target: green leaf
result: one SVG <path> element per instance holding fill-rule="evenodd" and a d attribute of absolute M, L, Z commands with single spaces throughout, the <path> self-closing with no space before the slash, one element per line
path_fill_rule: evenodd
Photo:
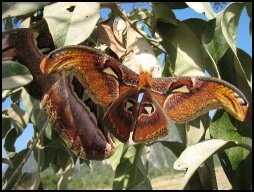
<path fill-rule="evenodd" d="M 5 89 L 12 89 L 16 88 L 21 87 L 31 82 L 33 78 L 28 69 L 24 66 L 17 62 L 11 61 L 3 61 L 2 64 L 2 90 Z"/>
<path fill-rule="evenodd" d="M 168 170 L 172 170 L 172 168 L 173 164 L 176 159 L 177 158 L 175 153 L 179 151 L 178 157 L 184 149 L 184 146 L 179 143 L 175 142 L 174 142 L 159 141 L 155 142 L 150 145 L 149 162 L 149 169 L 151 164 L 151 172 L 153 172 L 155 167 L 163 167 L 168 169 L 164 171 L 167 172 Z"/>
<path fill-rule="evenodd" d="M 210 118 L 209 117 L 208 113 L 205 115 L 203 115 L 199 117 L 192 121 L 186 123 L 186 139 L 187 143 L 186 146 L 189 146 L 198 143 L 202 138 L 205 132 L 205 131 L 208 127 Z"/>
<path fill-rule="evenodd" d="M 196 18 L 189 18 L 191 19 L 187 19 L 181 22 L 185 23 L 189 28 L 190 28 L 200 41 L 202 40 L 202 36 L 203 36 L 208 23 L 208 22 L 202 19 Z"/>
<path fill-rule="evenodd" d="M 152 30 L 154 32 L 156 26 L 159 21 L 165 23 L 171 24 L 173 25 L 177 25 L 177 20 L 172 10 L 170 9 L 162 3 L 153 3 L 153 20 L 154 18 Z"/>
<path fill-rule="evenodd" d="M 64 170 L 62 174 L 61 172 L 61 176 L 58 182 L 57 187 L 58 190 L 67 189 L 68 189 L 67 187 L 68 181 L 72 178 L 70 177 L 74 174 L 75 170 L 75 167 L 72 161 Z"/>
<path fill-rule="evenodd" d="M 5 112 L 2 112 L 2 139 L 5 138 L 8 132 L 11 128 L 11 122 L 9 118 L 5 116 L 7 116 L 7 111 L 3 111 Z"/>
<path fill-rule="evenodd" d="M 208 19 L 210 20 L 214 18 L 216 15 L 213 11 L 212 7 L 211 6 L 210 2 L 186 2 L 187 5 L 194 10 L 199 13 L 204 13 L 207 18 Z"/>
<path fill-rule="evenodd" d="M 248 189 L 252 183 L 251 178 L 251 169 L 249 169 L 252 163 L 251 156 L 250 152 L 240 147 L 229 149 L 222 153 L 218 154 L 224 170 L 233 188 L 238 189 Z M 221 139 L 226 140 L 233 140 L 237 142 L 241 143 L 245 145 L 252 145 L 252 141 L 251 137 L 252 133 L 252 123 L 251 119 L 245 122 L 240 122 L 229 116 L 227 113 L 220 110 L 221 111 L 217 111 L 210 126 L 210 133 L 213 138 Z"/>
<path fill-rule="evenodd" d="M 228 48 L 229 47 L 224 36 L 220 34 L 222 34 L 221 24 L 222 14 L 223 13 L 219 13 L 218 15 L 217 13 L 216 19 L 210 20 L 207 24 L 201 39 L 204 46 L 209 55 L 214 62 L 213 65 L 217 73 L 216 76 L 219 77 L 220 77 L 219 73 L 218 72 L 217 64 L 222 57 L 224 55 Z M 208 68 L 209 72 L 214 76 L 215 76 L 213 72 Z"/>
<path fill-rule="evenodd" d="M 8 152 L 7 154 L 8 158 L 12 159 L 16 154 L 16 152 Z"/>
<path fill-rule="evenodd" d="M 33 149 L 35 160 L 40 163 L 40 171 L 44 171 L 46 169 L 51 165 L 53 169 L 56 173 L 57 172 L 62 168 L 63 170 L 68 166 L 70 159 L 73 163 L 73 160 L 71 154 L 69 150 L 61 140 L 59 139 L 50 140 L 45 137 L 44 136 L 41 140 L 41 146 L 39 147 L 34 148 L 34 151 Z"/>
<path fill-rule="evenodd" d="M 234 64 L 237 69 L 239 74 L 245 79 L 246 78 L 246 74 L 245 74 L 237 54 L 237 46 L 236 42 L 237 34 L 237 29 L 239 21 L 244 5 L 243 3 L 231 3 L 225 10 L 223 13 L 222 21 L 221 24 L 222 28 L 222 32 L 226 40 L 233 52 L 235 56 L 235 60 L 236 60 Z M 249 86 L 251 86 L 250 82 L 248 82 Z"/>
<path fill-rule="evenodd" d="M 116 169 L 115 173 L 115 177 L 113 185 L 113 189 L 152 189 L 150 181 L 147 176 L 147 171 L 146 167 L 142 161 L 141 157 L 142 157 L 143 152 L 144 148 L 144 145 L 136 145 L 128 147 L 128 150 L 124 151 L 121 159 L 119 164 Z"/>
<path fill-rule="evenodd" d="M 165 147 L 166 147 L 172 151 L 175 155 L 176 156 L 178 157 L 182 152 L 184 149 L 184 147 L 182 143 L 177 142 L 161 141 L 157 141 L 153 143 L 159 142 L 160 143 Z"/>
<path fill-rule="evenodd" d="M 240 61 L 242 65 L 244 71 L 247 77 L 247 78 L 251 85 L 251 89 L 252 87 L 252 58 L 243 50 L 239 48 L 237 50 L 237 54 Z"/>
<path fill-rule="evenodd" d="M 123 152 L 124 146 L 124 144 L 118 140 L 116 138 L 115 140 L 115 150 L 114 155 L 110 157 L 110 160 L 111 166 L 113 170 L 114 171 L 115 171 L 120 162 L 121 157 Z"/>
<path fill-rule="evenodd" d="M 135 9 L 130 13 L 128 17 L 132 23 L 142 20 L 146 20 L 148 18 L 152 16 L 152 12 L 151 11 L 147 9 L 146 9 L 139 8 Z"/>
<path fill-rule="evenodd" d="M 249 28 L 251 39 L 252 37 L 252 2 L 247 2 L 245 3 L 246 5 L 247 13 L 250 19 L 250 24 Z"/>
<path fill-rule="evenodd" d="M 172 59 L 170 59 L 168 54 L 164 54 L 164 61 L 163 66 L 164 66 L 162 74 L 163 77 L 170 77 L 175 76 L 173 71 L 172 66 L 170 60 Z"/>
<path fill-rule="evenodd" d="M 204 189 L 213 189 L 217 190 L 218 188 L 216 178 L 215 172 L 215 168 L 213 160 L 213 158 L 208 158 L 207 160 L 198 170 L 199 175 L 201 183 Z"/>
<path fill-rule="evenodd" d="M 4 27 L 6 31 L 10 31 L 13 30 L 13 25 L 12 18 L 9 17 L 4 19 L 3 20 L 2 22 Z"/>
<path fill-rule="evenodd" d="M 13 168 L 12 162 L 8 159 L 6 158 L 2 158 L 2 163 L 4 163 L 10 167 Z"/>
<path fill-rule="evenodd" d="M 228 48 L 228 49 L 224 55 L 220 60 L 218 64 L 218 68 L 222 79 L 227 81 L 234 85 L 241 91 L 242 91 L 245 96 L 250 103 L 252 102 L 252 92 L 248 82 L 247 76 L 244 74 L 243 69 L 244 68 L 240 67 L 238 60 L 232 50 L 233 49 Z M 244 65 L 246 69 L 250 69 L 250 66 L 246 67 L 246 65 Z M 251 71 L 247 72 L 250 73 L 250 72 Z"/>
<path fill-rule="evenodd" d="M 19 134 L 22 133 L 26 126 L 27 126 L 29 118 L 27 113 L 24 110 L 20 109 L 20 107 L 19 106 L 15 104 L 11 104 L 11 105 L 8 109 L 8 115 L 11 121 L 15 128 L 17 128 L 17 131 L 19 131 Z"/>
<path fill-rule="evenodd" d="M 242 3 L 231 3 L 225 10 L 223 13 L 221 25 L 223 34 L 226 40 L 233 51 L 235 54 L 236 52 L 236 42 L 237 32 L 237 28 L 239 21 L 241 13 L 244 7 L 244 4 Z"/>
<path fill-rule="evenodd" d="M 21 98 L 21 93 L 23 88 L 19 88 L 15 90 L 13 90 L 13 91 L 11 95 L 10 94 L 12 102 L 14 103 L 18 102 Z"/>
<path fill-rule="evenodd" d="M 31 96 L 28 94 L 26 90 L 23 90 L 21 94 L 22 101 L 24 102 L 25 111 L 26 111 L 31 121 L 35 127 L 39 130 L 44 126 L 45 122 L 47 122 L 47 116 L 43 109 L 41 108 L 40 103 L 39 101 L 35 99 Z"/>
<path fill-rule="evenodd" d="M 174 169 L 181 170 L 187 170 L 187 171 L 180 186 L 180 189 L 185 189 L 186 186 L 188 182 L 197 169 L 210 157 L 215 153 L 219 151 L 220 150 L 225 150 L 223 149 L 234 147 L 238 145 L 238 144 L 233 141 L 229 141 L 218 139 L 210 139 L 212 140 L 207 140 L 191 146 L 184 150 L 180 157 L 175 161 L 174 165 Z"/>
<path fill-rule="evenodd" d="M 87 39 L 91 34 L 99 18 L 99 10 L 100 4 L 97 2 L 58 2 L 60 3 L 55 3 L 44 8 L 44 17 L 47 21 L 50 32 L 53 38 L 54 42 L 57 47 L 61 47 L 65 45 L 75 45 L 80 43 Z"/>
<path fill-rule="evenodd" d="M 69 151 L 65 149 L 66 150 L 56 150 L 56 157 L 51 165 L 54 166 L 51 168 L 53 168 L 55 172 L 57 172 L 61 169 L 66 169 L 66 168 L 69 164 L 70 159 L 72 161 L 73 161 L 71 155 Z M 47 154 L 47 156 L 51 154 L 52 153 L 45 153 L 46 156 Z M 62 145 L 65 143 L 61 142 Z"/>
<path fill-rule="evenodd" d="M 211 51 L 206 47 L 206 43 L 204 43 L 203 42 L 204 39 L 207 38 L 212 38 L 209 36 L 213 35 L 214 27 L 215 20 L 210 20 L 212 21 L 207 22 L 201 19 L 193 18 L 182 21 L 193 31 L 193 33 L 196 35 L 200 42 L 202 42 L 203 44 L 204 50 L 203 54 L 204 52 L 205 59 L 204 63 L 206 67 L 206 69 L 209 73 L 212 76 L 216 77 L 220 77 L 216 63 L 216 60 L 211 56 L 213 56 L 211 52 L 208 52 L 208 50 Z M 216 52 L 217 54 L 218 50 L 215 50 Z"/>
<path fill-rule="evenodd" d="M 15 186 L 14 189 L 17 190 L 37 190 L 39 186 L 40 182 L 40 176 L 39 172 L 35 171 L 37 172 L 25 173 L 24 173 L 19 181 Z"/>
<path fill-rule="evenodd" d="M 185 147 L 185 139 L 186 135 L 185 130 L 185 124 L 176 124 L 169 121 L 168 120 L 169 133 L 167 136 L 160 138 L 150 144 L 154 149 L 153 145 L 157 143 L 159 143 L 170 150 L 174 153 L 174 155 L 178 157 L 181 154 Z"/>
<path fill-rule="evenodd" d="M 15 152 L 15 148 L 14 145 L 18 136 L 19 136 L 16 129 L 14 128 L 13 128 L 9 130 L 6 136 L 5 140 L 4 147 L 7 152 Z"/>
<path fill-rule="evenodd" d="M 203 52 L 203 48 L 200 44 L 200 42 L 196 36 L 188 26 L 182 22 L 179 22 L 177 26 L 172 25 L 160 22 L 156 25 L 158 34 L 162 37 L 163 41 L 162 42 L 163 47 L 165 48 L 168 54 L 170 59 L 170 63 L 175 75 L 179 76 L 194 75 L 199 76 L 204 76 L 205 65 L 204 67 L 205 57 Z M 169 66 L 164 66 L 167 67 Z"/>
<path fill-rule="evenodd" d="M 53 123 L 49 123 L 45 129 L 45 134 L 47 138 L 52 140 L 53 138 L 53 127 L 54 129 Z"/>
<path fill-rule="evenodd" d="M 23 15 L 35 12 L 35 11 L 40 9 L 49 4 L 51 3 L 49 2 L 2 2 L 2 19 L 3 19 L 7 17 L 11 17 L 16 16 Z"/>
<path fill-rule="evenodd" d="M 6 183 L 13 174 L 17 169 L 20 164 L 24 159 L 24 158 L 26 155 L 29 149 L 25 149 L 19 152 L 20 153 L 15 154 L 14 158 L 11 160 L 12 162 L 13 167 L 8 167 L 8 168 L 5 173 L 3 177 L 3 180 L 5 183 L 6 186 Z M 19 170 L 18 175 L 17 173 L 15 177 L 12 181 L 11 183 L 10 181 L 6 187 L 5 185 L 6 189 L 12 189 L 12 188 L 15 184 L 20 179 L 22 175 L 22 172 L 20 171 Z"/>

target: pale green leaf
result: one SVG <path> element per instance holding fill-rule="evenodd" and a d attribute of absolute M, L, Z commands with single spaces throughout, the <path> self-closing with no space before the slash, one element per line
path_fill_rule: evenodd
<path fill-rule="evenodd" d="M 211 20 L 211 19 L 215 18 L 216 14 L 214 13 L 212 8 L 210 2 L 186 2 L 187 5 L 194 10 L 199 13 L 204 13 L 207 18 L 207 19 Z"/>
<path fill-rule="evenodd" d="M 237 28 L 242 10 L 243 10 L 244 4 L 242 3 L 231 3 L 225 10 L 223 13 L 222 19 L 221 23 L 222 29 L 223 34 L 226 40 L 233 51 L 235 54 L 236 52 L 236 42 L 237 32 Z"/>
<path fill-rule="evenodd" d="M 17 62 L 11 61 L 6 61 L 2 62 L 2 89 L 12 89 L 24 86 L 31 82 L 33 78 L 29 71 L 26 67 L 22 65 Z"/>
<path fill-rule="evenodd" d="M 16 76 L 12 76 L 5 78 L 2 79 L 2 89 L 13 89 L 19 87 L 21 87 L 28 84 L 32 81 L 33 78 L 32 75 L 20 75 Z"/>
<path fill-rule="evenodd" d="M 87 39 L 91 34 L 99 18 L 99 2 L 59 2 L 45 7 L 44 12 L 44 16 L 48 24 L 50 32 L 57 47 L 61 47 L 65 45 L 75 45 L 80 43 Z"/>
<path fill-rule="evenodd" d="M 160 21 L 164 23 L 168 23 L 173 25 L 177 25 L 177 20 L 172 10 L 170 9 L 162 3 L 154 3 L 153 6 L 153 19 L 155 20 L 154 22 L 154 26 L 156 26 L 158 21 Z"/>
<path fill-rule="evenodd" d="M 116 139 L 115 140 L 115 151 L 114 155 L 111 156 L 110 159 L 111 166 L 113 170 L 114 171 L 115 171 L 117 167 L 120 162 L 121 156 L 123 152 L 123 150 L 124 144 Z"/>
<path fill-rule="evenodd" d="M 45 133 L 46 137 L 52 140 L 53 138 L 52 139 L 52 134 L 53 130 L 52 129 L 54 128 L 52 124 L 53 123 L 49 123 L 45 129 Z"/>
<path fill-rule="evenodd" d="M 192 31 L 192 30 L 187 27 L 187 25 L 180 21 L 176 27 L 172 25 L 160 22 L 158 22 L 157 26 L 157 31 L 162 38 L 163 39 L 162 44 L 168 53 L 169 59 L 172 69 L 177 76 L 195 75 L 196 76 L 204 76 L 204 72 L 205 66 L 204 67 L 205 60 L 205 56 L 203 51 L 203 47 L 200 44 L 200 42 L 197 37 Z M 169 67 L 168 65 L 164 67 Z"/>
<path fill-rule="evenodd" d="M 196 35 L 200 42 L 204 43 L 202 44 L 205 45 L 206 45 L 207 41 L 206 43 L 203 42 L 204 38 L 208 36 L 209 39 L 212 34 L 213 34 L 214 27 L 215 26 L 211 24 L 215 22 L 215 20 L 214 19 L 208 22 L 201 19 L 193 18 L 185 20 L 183 22 L 188 25 L 188 26 L 193 32 Z M 205 46 L 204 46 L 204 52 L 205 59 L 204 63 L 206 67 L 206 69 L 209 73 L 212 76 L 216 77 L 220 77 L 216 63 L 216 62 L 209 51 L 208 53 L 208 51 Z"/>
<path fill-rule="evenodd" d="M 209 118 L 208 114 L 207 114 L 199 117 L 192 121 L 186 123 L 186 143 L 187 141 L 186 146 L 189 146 L 198 143 L 202 138 L 204 134 L 206 129 L 208 128 L 210 118 Z"/>
<path fill-rule="evenodd" d="M 51 3 L 49 2 L 2 2 L 2 19 L 7 18 L 5 17 L 10 17 L 23 15 L 35 12 L 35 11 L 40 9 L 49 4 Z"/>
<path fill-rule="evenodd" d="M 23 90 L 21 94 L 22 101 L 24 102 L 25 110 L 27 113 L 30 119 L 34 126 L 40 130 L 43 126 L 47 120 L 47 116 L 43 109 L 41 108 L 40 103 L 39 101 L 33 98 L 33 97 L 28 94 L 26 90 Z"/>
<path fill-rule="evenodd" d="M 181 170 L 187 170 L 182 182 L 181 181 L 180 189 L 184 189 L 186 186 L 188 182 L 197 169 L 210 157 L 215 153 L 220 150 L 224 150 L 224 149 L 237 146 L 238 144 L 233 141 L 227 141 L 219 139 L 210 139 L 212 140 L 207 140 L 191 146 L 184 150 L 180 157 L 175 161 L 174 165 L 174 169 Z"/>

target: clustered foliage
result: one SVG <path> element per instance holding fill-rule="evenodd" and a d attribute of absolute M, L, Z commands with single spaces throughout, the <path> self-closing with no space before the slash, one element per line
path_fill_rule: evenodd
<path fill-rule="evenodd" d="M 163 66 L 162 76 L 207 75 L 225 80 L 239 88 L 250 102 L 252 94 L 252 58 L 243 50 L 237 47 L 238 29 L 240 17 L 245 8 L 250 19 L 250 40 L 252 36 L 252 3 L 228 3 L 223 10 L 216 14 L 211 7 L 210 3 L 133 3 L 133 9 L 128 13 L 119 7 L 119 3 L 50 3 L 9 3 L 2 3 L 2 25 L 6 31 L 12 31 L 18 24 L 20 28 L 28 28 L 44 17 L 47 22 L 56 47 L 81 44 L 99 48 L 98 43 L 104 41 L 96 38 L 95 32 L 100 29 L 97 24 L 103 20 L 99 15 L 101 10 L 110 10 L 108 15 L 123 19 L 136 32 L 148 41 L 156 56 Z M 123 143 L 116 141 L 116 153 L 110 158 L 111 168 L 115 172 L 112 189 L 152 189 L 151 183 L 148 173 L 152 149 L 159 143 L 173 152 L 177 159 L 173 168 L 186 172 L 179 189 L 218 189 L 215 173 L 213 155 L 217 153 L 225 173 L 233 189 L 250 189 L 252 184 L 252 175 L 251 170 L 252 116 L 245 122 L 238 122 L 226 112 L 218 109 L 212 117 L 206 114 L 190 122 L 183 124 L 171 124 L 179 131 L 179 135 L 170 135 L 157 141 L 145 145 L 141 144 Z M 70 177 L 75 173 L 75 165 L 84 164 L 90 165 L 89 160 L 81 160 L 72 153 L 61 140 L 40 106 L 40 102 L 28 94 L 23 87 L 29 83 L 33 78 L 28 69 L 16 61 L 3 61 L 2 66 L 2 103 L 10 98 L 11 105 L 2 111 L 2 137 L 7 157 L 1 161 L 9 166 L 2 177 L 2 189 L 33 189 L 44 188 L 41 184 L 41 176 L 44 171 L 51 167 L 55 173 L 59 173 L 59 178 L 53 178 L 54 182 L 58 179 L 56 189 L 66 189 Z M 33 125 L 34 132 L 32 140 L 27 141 L 27 148 L 17 152 L 14 146 L 19 137 L 29 124 Z M 203 15 L 205 19 L 193 18 L 182 20 L 177 19 L 175 12 L 186 8 L 190 8 Z M 30 155 L 34 156 L 38 167 L 32 172 L 22 172 L 22 166 Z M 122 38 L 123 44 L 128 44 L 128 36 L 123 32 Z M 119 51 L 115 55 L 121 55 L 121 48 L 112 48 Z"/>

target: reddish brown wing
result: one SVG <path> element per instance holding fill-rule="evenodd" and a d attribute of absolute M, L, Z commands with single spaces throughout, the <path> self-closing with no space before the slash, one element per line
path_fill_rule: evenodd
<path fill-rule="evenodd" d="M 55 127 L 56 127 L 61 137 L 72 151 L 81 157 L 85 159 L 104 159 L 108 157 L 113 154 L 114 150 L 114 145 L 110 137 L 99 129 L 97 127 L 97 123 L 95 115 L 90 111 L 89 107 L 84 104 L 77 96 L 72 88 L 70 77 L 66 78 L 63 78 L 55 83 L 51 88 L 43 97 L 42 104 L 51 120 L 55 123 Z"/>
<path fill-rule="evenodd" d="M 163 110 L 159 105 L 157 101 L 153 100 L 149 91 L 147 89 L 144 93 L 142 100 L 139 106 L 136 123 L 134 127 L 133 136 L 133 141 L 136 143 L 146 143 L 164 136 L 168 134 L 167 127 L 167 122 L 164 114 L 162 110 Z"/>
<path fill-rule="evenodd" d="M 135 115 L 137 107 L 137 102 L 139 93 L 138 92 L 138 88 L 133 88 L 120 95 L 115 101 L 109 108 L 106 113 L 103 120 L 106 126 L 116 138 L 123 142 L 126 142 L 129 138 L 130 133 L 132 130 L 133 123 L 135 122 Z"/>
<path fill-rule="evenodd" d="M 68 47 L 61 48 L 54 51 L 43 60 L 40 65 L 41 70 L 46 74 L 50 74 L 55 72 L 68 71 L 72 71 L 82 84 L 87 90 L 89 95 L 95 103 L 102 105 L 107 105 L 113 102 L 119 95 L 121 87 L 118 83 L 130 86 L 136 86 L 138 79 L 138 75 L 132 72 L 125 67 L 121 65 L 118 61 L 102 52 L 96 49 L 88 47 L 82 46 L 66 46 Z M 110 68 L 110 72 L 106 71 Z"/>
<path fill-rule="evenodd" d="M 237 119 L 243 121 L 247 118 L 248 114 L 249 106 L 248 102 L 244 95 L 234 86 L 224 81 L 213 78 L 203 77 L 178 77 L 174 78 L 164 78 L 152 79 L 151 84 L 151 89 L 153 95 L 163 107 L 170 119 L 178 123 L 181 123 L 192 120 L 201 115 L 213 109 L 221 108 L 227 111 Z"/>

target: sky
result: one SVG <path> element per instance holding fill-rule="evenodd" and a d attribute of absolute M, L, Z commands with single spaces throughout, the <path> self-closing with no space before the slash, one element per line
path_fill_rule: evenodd
<path fill-rule="evenodd" d="M 252 45 L 250 35 L 245 35 L 250 33 L 249 32 L 249 18 L 247 14 L 246 9 L 244 9 L 240 18 L 240 22 L 239 26 L 237 43 L 238 47 L 244 50 L 251 56 L 252 56 Z M 27 142 L 32 138 L 33 134 L 33 129 L 31 125 L 29 125 L 24 131 L 20 137 L 17 140 L 15 144 L 16 151 L 18 152 L 25 148 L 26 148 Z M 195 18 L 200 18 L 206 20 L 205 16 L 202 14 L 197 13 L 193 10 L 189 8 L 187 9 L 183 9 L 174 11 L 177 18 L 177 19 L 182 20 L 187 19 L 192 17 Z M 133 3 L 125 3 L 121 6 L 125 11 L 127 13 L 131 11 L 133 7 Z M 109 12 L 109 9 L 103 9 L 101 12 L 101 18 L 106 19 Z M 10 105 L 10 99 L 6 98 L 8 99 L 2 104 L 2 110 L 3 110 L 7 109 Z M 140 3 L 136 5 L 143 5 L 144 8 L 148 8 L 149 9 L 151 8 L 149 4 L 147 3 Z M 4 139 L 2 142 L 2 156 L 6 158 L 6 154 L 3 148 Z M 214 11 L 218 12 L 218 9 Z"/>

